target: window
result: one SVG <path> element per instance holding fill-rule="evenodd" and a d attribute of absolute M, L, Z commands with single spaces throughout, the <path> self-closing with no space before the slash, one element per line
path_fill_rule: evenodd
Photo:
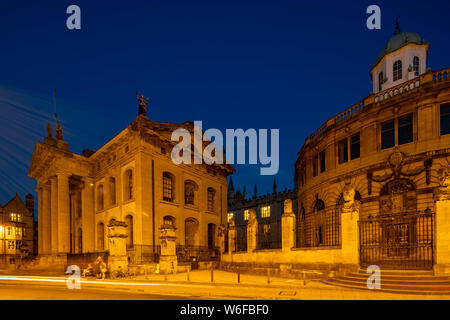
<path fill-rule="evenodd" d="M 413 70 L 416 76 L 418 76 L 420 71 L 420 61 L 419 57 L 415 56 L 413 60 Z"/>
<path fill-rule="evenodd" d="M 382 124 L 381 133 L 381 149 L 385 149 L 390 148 L 395 146 L 395 131 L 394 122 L 393 120 L 389 122 L 387 122 Z"/>
<path fill-rule="evenodd" d="M 380 72 L 378 78 L 379 88 L 379 92 L 383 91 L 382 90 L 382 86 L 384 81 L 384 76 L 383 72 Z"/>
<path fill-rule="evenodd" d="M 351 159 L 352 160 L 360 158 L 360 133 L 357 133 L 351 137 L 351 145 L 350 149 Z"/>
<path fill-rule="evenodd" d="M 97 188 L 97 209 L 99 210 L 103 210 L 104 208 L 104 188 L 102 184 L 100 184 Z"/>
<path fill-rule="evenodd" d="M 409 143 L 413 141 L 413 132 L 412 115 L 409 115 L 398 119 L 398 145 Z"/>
<path fill-rule="evenodd" d="M 12 228 L 11 227 L 7 227 L 7 234 L 10 235 L 12 234 Z"/>
<path fill-rule="evenodd" d="M 114 177 L 110 177 L 109 180 L 109 187 L 110 199 L 110 203 L 111 205 L 115 205 L 116 203 L 116 180 Z"/>
<path fill-rule="evenodd" d="M 265 206 L 261 208 L 261 218 L 269 218 L 270 216 L 270 206 Z"/>
<path fill-rule="evenodd" d="M 339 164 L 342 164 L 348 162 L 348 143 L 347 139 L 343 139 L 345 140 L 341 140 L 338 144 L 338 155 L 339 159 L 338 160 Z"/>
<path fill-rule="evenodd" d="M 263 227 L 263 233 L 266 235 L 270 234 L 270 224 L 264 224 Z"/>
<path fill-rule="evenodd" d="M 124 201 L 133 199 L 133 173 L 132 169 L 129 169 L 125 171 L 124 176 L 124 180 L 123 184 L 124 190 Z"/>
<path fill-rule="evenodd" d="M 133 217 L 130 215 L 128 215 L 125 220 L 125 222 L 127 225 L 127 240 L 126 244 L 127 248 L 133 248 L 134 244 L 134 240 L 133 242 L 134 237 L 133 232 Z"/>
<path fill-rule="evenodd" d="M 18 227 L 13 228 L 15 229 L 15 235 L 17 236 L 21 236 L 21 231 L 22 229 Z"/>
<path fill-rule="evenodd" d="M 20 214 L 15 213 L 11 213 L 10 216 L 10 221 L 17 222 L 21 222 L 22 220 L 22 215 Z"/>
<path fill-rule="evenodd" d="M 208 211 L 214 211 L 214 207 L 215 205 L 214 201 L 215 195 L 215 190 L 212 188 L 208 188 L 207 193 L 207 199 Z"/>
<path fill-rule="evenodd" d="M 229 223 L 231 219 L 235 218 L 234 217 L 234 213 L 231 212 L 227 214 L 227 222 Z"/>
<path fill-rule="evenodd" d="M 171 174 L 167 172 L 164 172 L 163 175 L 163 200 L 166 201 L 173 202 L 174 199 L 173 194 L 173 180 Z"/>
<path fill-rule="evenodd" d="M 323 152 L 320 152 L 319 156 L 320 160 L 320 172 L 322 173 L 326 171 L 325 151 L 321 151 Z"/>
<path fill-rule="evenodd" d="M 10 250 L 14 250 L 15 248 L 15 241 L 8 241 L 8 249 Z"/>
<path fill-rule="evenodd" d="M 393 80 L 394 82 L 398 80 L 402 79 L 402 62 L 403 61 L 399 60 L 395 62 L 393 66 Z"/>
<path fill-rule="evenodd" d="M 16 241 L 15 244 L 17 250 L 21 249 L 22 245 L 22 241 L 18 240 L 20 241 Z"/>
<path fill-rule="evenodd" d="M 99 223 L 97 227 L 97 233 L 98 249 L 99 251 L 103 251 L 105 250 L 104 241 L 104 225 L 103 223 Z"/>
<path fill-rule="evenodd" d="M 318 155 L 315 155 L 313 159 L 313 175 L 314 177 L 318 175 Z"/>
<path fill-rule="evenodd" d="M 197 188 L 196 184 L 195 184 L 191 181 L 186 181 L 185 184 L 185 204 L 190 205 L 194 205 L 195 203 L 195 192 Z"/>
<path fill-rule="evenodd" d="M 450 104 L 440 105 L 440 134 L 443 135 L 450 134 Z"/>
<path fill-rule="evenodd" d="M 163 219 L 163 224 L 168 225 L 175 226 L 175 218 L 171 216 L 165 216 Z"/>
<path fill-rule="evenodd" d="M 244 221 L 248 221 L 250 216 L 250 214 L 249 210 L 244 210 Z"/>

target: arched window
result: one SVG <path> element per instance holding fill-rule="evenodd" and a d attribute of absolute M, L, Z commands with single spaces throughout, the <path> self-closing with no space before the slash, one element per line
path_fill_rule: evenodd
<path fill-rule="evenodd" d="M 123 183 L 124 191 L 124 201 L 133 199 L 133 173 L 132 169 L 125 170 Z"/>
<path fill-rule="evenodd" d="M 103 184 L 99 184 L 97 188 L 97 209 L 99 210 L 103 210 L 104 208 L 104 188 Z"/>
<path fill-rule="evenodd" d="M 111 205 L 115 205 L 116 203 L 116 180 L 114 177 L 110 177 L 109 180 L 109 185 L 110 203 Z"/>
<path fill-rule="evenodd" d="M 215 191 L 213 188 L 209 187 L 207 190 L 207 207 L 208 211 L 214 212 L 215 206 Z"/>
<path fill-rule="evenodd" d="M 379 92 L 383 91 L 382 90 L 382 86 L 384 81 L 384 76 L 383 72 L 380 72 L 379 75 L 378 79 L 379 87 Z"/>
<path fill-rule="evenodd" d="M 414 71 L 416 76 L 418 76 L 420 71 L 420 61 L 419 57 L 415 56 L 413 60 L 413 71 Z"/>
<path fill-rule="evenodd" d="M 195 205 L 195 193 L 197 189 L 197 185 L 192 181 L 186 181 L 185 184 L 185 204 L 191 205 Z"/>
<path fill-rule="evenodd" d="M 127 248 L 132 248 L 134 247 L 134 243 L 133 220 L 133 216 L 129 215 L 125 218 L 125 222 L 127 226 L 127 244 L 126 242 Z"/>
<path fill-rule="evenodd" d="M 324 245 L 325 241 L 324 236 L 325 236 L 324 227 L 324 216 L 325 204 L 323 200 L 317 198 L 313 209 L 315 216 L 315 240 L 314 242 L 316 246 Z"/>
<path fill-rule="evenodd" d="M 393 80 L 394 82 L 398 80 L 402 79 L 402 62 L 403 61 L 399 60 L 395 62 L 393 66 Z"/>
<path fill-rule="evenodd" d="M 174 200 L 174 180 L 173 175 L 168 172 L 164 172 L 163 175 L 163 200 L 166 201 L 173 202 Z"/>
<path fill-rule="evenodd" d="M 105 230 L 104 225 L 103 223 L 99 223 L 97 226 L 97 240 L 98 250 L 100 251 L 104 251 L 105 249 L 105 245 L 104 241 L 105 235 Z"/>

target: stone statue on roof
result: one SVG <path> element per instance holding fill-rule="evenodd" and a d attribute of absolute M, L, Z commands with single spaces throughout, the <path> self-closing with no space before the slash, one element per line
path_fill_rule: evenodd
<path fill-rule="evenodd" d="M 139 96 L 138 92 L 136 92 L 136 96 L 138 101 L 139 101 L 139 115 L 146 115 L 147 108 L 148 102 L 149 104 L 149 99 L 147 96 L 146 100 L 143 94 Z"/>

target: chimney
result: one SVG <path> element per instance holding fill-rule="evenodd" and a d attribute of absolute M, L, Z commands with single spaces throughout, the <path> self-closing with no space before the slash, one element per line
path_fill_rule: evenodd
<path fill-rule="evenodd" d="M 33 195 L 29 194 L 27 194 L 25 198 L 26 202 L 26 206 L 29 211 L 30 211 L 33 216 L 34 214 L 34 199 Z"/>

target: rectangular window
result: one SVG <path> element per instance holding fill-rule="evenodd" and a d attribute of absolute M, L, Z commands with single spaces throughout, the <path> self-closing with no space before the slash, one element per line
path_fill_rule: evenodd
<path fill-rule="evenodd" d="M 391 148 L 395 146 L 395 130 L 394 121 L 390 121 L 390 122 L 383 123 L 381 129 L 381 149 L 386 149 Z"/>
<path fill-rule="evenodd" d="M 227 222 L 231 222 L 229 221 L 234 217 L 234 213 L 231 212 L 227 214 Z"/>
<path fill-rule="evenodd" d="M 315 155 L 313 159 L 313 175 L 314 177 L 318 175 L 318 155 Z"/>
<path fill-rule="evenodd" d="M 261 218 L 269 218 L 270 216 L 270 206 L 266 206 L 261 208 Z"/>
<path fill-rule="evenodd" d="M 10 250 L 14 250 L 15 248 L 15 241 L 8 241 L 8 249 Z"/>
<path fill-rule="evenodd" d="M 450 134 L 450 104 L 440 105 L 440 133 L 441 135 L 445 135 Z"/>
<path fill-rule="evenodd" d="M 11 227 L 7 227 L 7 234 L 10 235 L 12 234 L 12 230 Z"/>
<path fill-rule="evenodd" d="M 15 234 L 16 236 L 20 236 L 21 234 L 21 228 L 17 227 L 15 229 Z"/>
<path fill-rule="evenodd" d="M 351 138 L 351 152 L 350 150 L 351 156 L 351 160 L 357 159 L 360 158 L 360 135 L 359 133 L 354 135 Z"/>
<path fill-rule="evenodd" d="M 250 210 L 244 210 L 244 221 L 248 221 L 249 219 L 249 214 L 250 216 L 249 211 Z"/>
<path fill-rule="evenodd" d="M 398 119 L 398 145 L 409 143 L 413 141 L 413 126 L 412 119 L 413 121 L 412 115 L 409 115 Z"/>
<path fill-rule="evenodd" d="M 345 140 L 341 140 L 338 144 L 338 160 L 339 164 L 345 163 L 348 162 L 348 143 L 347 139 L 343 139 Z"/>
<path fill-rule="evenodd" d="M 325 155 L 325 151 L 321 151 L 323 152 L 320 152 L 320 172 L 322 173 L 326 171 L 326 166 Z"/>
<path fill-rule="evenodd" d="M 172 181 L 171 177 L 165 176 L 163 176 L 163 200 L 166 201 L 172 202 L 173 201 L 172 192 Z"/>

